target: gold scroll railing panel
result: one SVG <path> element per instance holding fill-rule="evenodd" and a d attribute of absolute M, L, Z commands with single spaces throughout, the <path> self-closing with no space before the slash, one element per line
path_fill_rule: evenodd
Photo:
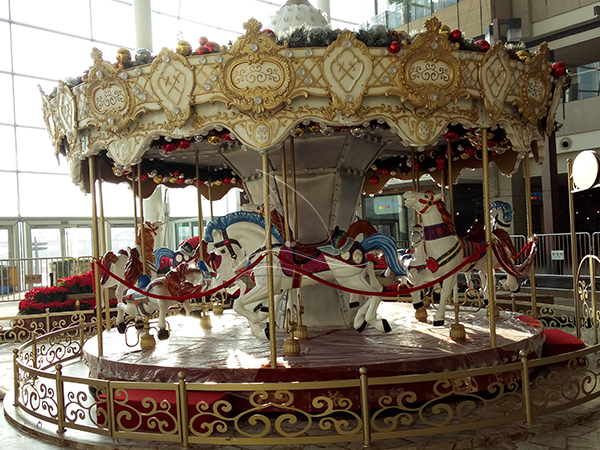
<path fill-rule="evenodd" d="M 223 445 L 234 441 L 240 445 L 306 444 L 397 439 L 462 432 L 520 421 L 531 422 L 534 418 L 572 408 L 600 397 L 600 344 L 567 354 L 530 360 L 523 354 L 520 362 L 450 372 L 367 378 L 358 374 L 355 379 L 320 382 L 252 383 L 188 383 L 181 373 L 179 383 L 147 383 L 106 381 L 68 375 L 69 363 L 81 355 L 81 343 L 84 335 L 93 333 L 94 323 L 34 338 L 14 351 L 14 404 L 26 414 L 57 427 L 58 431 L 73 429 L 114 438 L 202 444 Z M 368 420 L 368 428 L 363 420 L 363 412 Z"/>

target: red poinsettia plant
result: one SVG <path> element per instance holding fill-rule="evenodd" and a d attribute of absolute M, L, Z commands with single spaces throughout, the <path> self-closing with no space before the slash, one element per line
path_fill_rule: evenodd
<path fill-rule="evenodd" d="M 59 279 L 55 286 L 36 288 L 31 289 L 25 294 L 25 298 L 19 303 L 19 314 L 37 314 L 44 313 L 47 308 L 52 312 L 75 311 L 77 308 L 77 299 L 68 298 L 69 295 L 88 293 L 93 293 L 93 281 L 92 270 L 87 273 L 66 278 Z M 95 306 L 95 299 L 91 295 L 90 298 L 79 299 L 79 310 L 92 310 Z M 110 306 L 116 306 L 116 299 L 111 299 Z"/>

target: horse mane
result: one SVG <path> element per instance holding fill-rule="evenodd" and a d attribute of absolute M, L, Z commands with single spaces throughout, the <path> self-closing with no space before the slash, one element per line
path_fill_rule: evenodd
<path fill-rule="evenodd" d="M 214 219 L 209 222 L 205 228 L 203 240 L 207 242 L 213 242 L 212 234 L 213 230 L 223 230 L 236 223 L 245 222 L 249 222 L 260 226 L 264 229 L 265 225 L 265 218 L 259 213 L 243 211 L 237 211 Z M 284 244 L 284 239 L 280 231 L 272 223 L 271 228 L 271 233 L 280 243 Z"/>
<path fill-rule="evenodd" d="M 456 235 L 456 231 L 454 222 L 451 214 L 447 211 L 445 203 L 442 199 L 435 202 L 437 207 L 439 212 L 440 212 L 443 223 L 447 226 L 451 233 Z"/>
<path fill-rule="evenodd" d="M 138 279 L 143 273 L 143 265 L 137 248 L 132 248 L 127 262 L 125 268 L 125 280 L 130 283 L 135 283 Z"/>
<path fill-rule="evenodd" d="M 103 257 L 102 260 L 102 264 L 108 269 L 110 269 L 111 265 L 117 262 L 118 261 L 118 257 L 112 251 L 108 251 Z M 101 284 L 105 284 L 107 280 L 108 280 L 110 276 L 107 272 L 103 270 L 101 273 L 100 280 Z"/>
<path fill-rule="evenodd" d="M 141 232 L 143 229 L 144 235 L 144 255 L 146 260 L 152 262 L 150 263 L 155 263 L 154 246 L 154 234 L 149 227 L 151 227 L 151 223 L 147 220 L 142 228 L 138 228 L 138 232 L 136 238 L 136 245 L 142 246 Z"/>

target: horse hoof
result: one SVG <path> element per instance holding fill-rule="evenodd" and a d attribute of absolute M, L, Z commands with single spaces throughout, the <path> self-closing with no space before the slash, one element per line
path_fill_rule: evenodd
<path fill-rule="evenodd" d="M 120 334 L 124 334 L 126 330 L 126 324 L 124 322 L 117 324 L 117 329 Z"/>
<path fill-rule="evenodd" d="M 517 290 L 514 290 L 510 291 L 514 294 L 519 293 L 521 289 L 521 287 L 519 284 L 516 289 Z"/>
<path fill-rule="evenodd" d="M 161 340 L 165 340 L 169 338 L 169 332 L 167 329 L 163 329 L 158 331 L 158 339 Z"/>
<path fill-rule="evenodd" d="M 434 320 L 433 324 L 435 327 L 444 326 L 444 319 L 440 320 Z"/>
<path fill-rule="evenodd" d="M 382 319 L 383 329 L 384 327 L 384 332 L 387 333 L 391 332 L 391 327 L 386 319 Z"/>
<path fill-rule="evenodd" d="M 349 307 L 350 309 L 355 308 L 360 306 L 360 302 L 356 301 L 354 301 L 349 303 Z"/>
<path fill-rule="evenodd" d="M 257 305 L 253 310 L 253 312 L 257 313 L 257 312 L 261 311 L 262 307 L 263 307 L 261 302 L 260 304 Z"/>
<path fill-rule="evenodd" d="M 367 323 L 365 320 L 360 327 L 356 329 L 359 333 L 362 333 L 364 330 L 367 324 Z"/>
<path fill-rule="evenodd" d="M 187 314 L 185 309 L 184 308 L 180 308 L 179 314 L 183 316 L 186 316 Z"/>
<path fill-rule="evenodd" d="M 267 321 L 266 327 L 264 331 L 265 335 L 268 341 L 269 340 L 270 342 L 270 331 L 269 324 Z"/>
<path fill-rule="evenodd" d="M 136 330 L 142 330 L 144 328 L 144 324 L 143 321 L 136 321 L 134 326 Z"/>
<path fill-rule="evenodd" d="M 484 299 L 483 302 L 484 306 L 488 306 L 489 301 L 488 299 Z"/>
<path fill-rule="evenodd" d="M 423 307 L 424 305 L 423 301 L 420 301 L 416 303 L 413 303 L 413 306 L 415 310 L 417 310 Z"/>

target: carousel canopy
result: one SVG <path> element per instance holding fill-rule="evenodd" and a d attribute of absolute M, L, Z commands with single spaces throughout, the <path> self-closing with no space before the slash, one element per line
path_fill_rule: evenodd
<path fill-rule="evenodd" d="M 407 178 L 427 172 L 440 181 L 452 157 L 452 180 L 464 167 L 481 167 L 482 129 L 488 129 L 488 155 L 504 174 L 514 173 L 523 157 L 531 152 L 541 163 L 543 136 L 554 131 L 554 117 L 561 97 L 565 71 L 562 65 L 549 62 L 547 44 L 542 44 L 536 54 L 499 42 L 490 47 L 485 41 L 472 42 L 433 18 L 427 21 L 423 32 L 410 36 L 380 27 L 356 32 L 329 29 L 326 24 L 297 27 L 279 37 L 253 18 L 243 25 L 247 31 L 228 48 L 208 41 L 193 53 L 189 44 L 181 41 L 175 50 L 164 48 L 154 57 L 140 51 L 134 60 L 121 53 L 117 64 L 104 60 L 100 50 L 92 50 L 93 64 L 85 76 L 61 82 L 50 96 L 42 92 L 44 119 L 56 152 L 68 157 L 73 181 L 89 190 L 87 158 L 97 155 L 103 179 L 115 182 L 128 181 L 133 167 L 140 164 L 143 195 L 148 197 L 158 183 L 173 187 L 195 184 L 197 160 L 200 182 L 214 187 L 213 198 L 218 198 L 234 185 L 252 192 L 263 151 L 269 152 L 273 172 L 282 171 L 279 149 L 294 136 L 298 173 L 308 178 L 328 173 L 342 173 L 357 192 L 376 192 L 392 177 Z"/>

